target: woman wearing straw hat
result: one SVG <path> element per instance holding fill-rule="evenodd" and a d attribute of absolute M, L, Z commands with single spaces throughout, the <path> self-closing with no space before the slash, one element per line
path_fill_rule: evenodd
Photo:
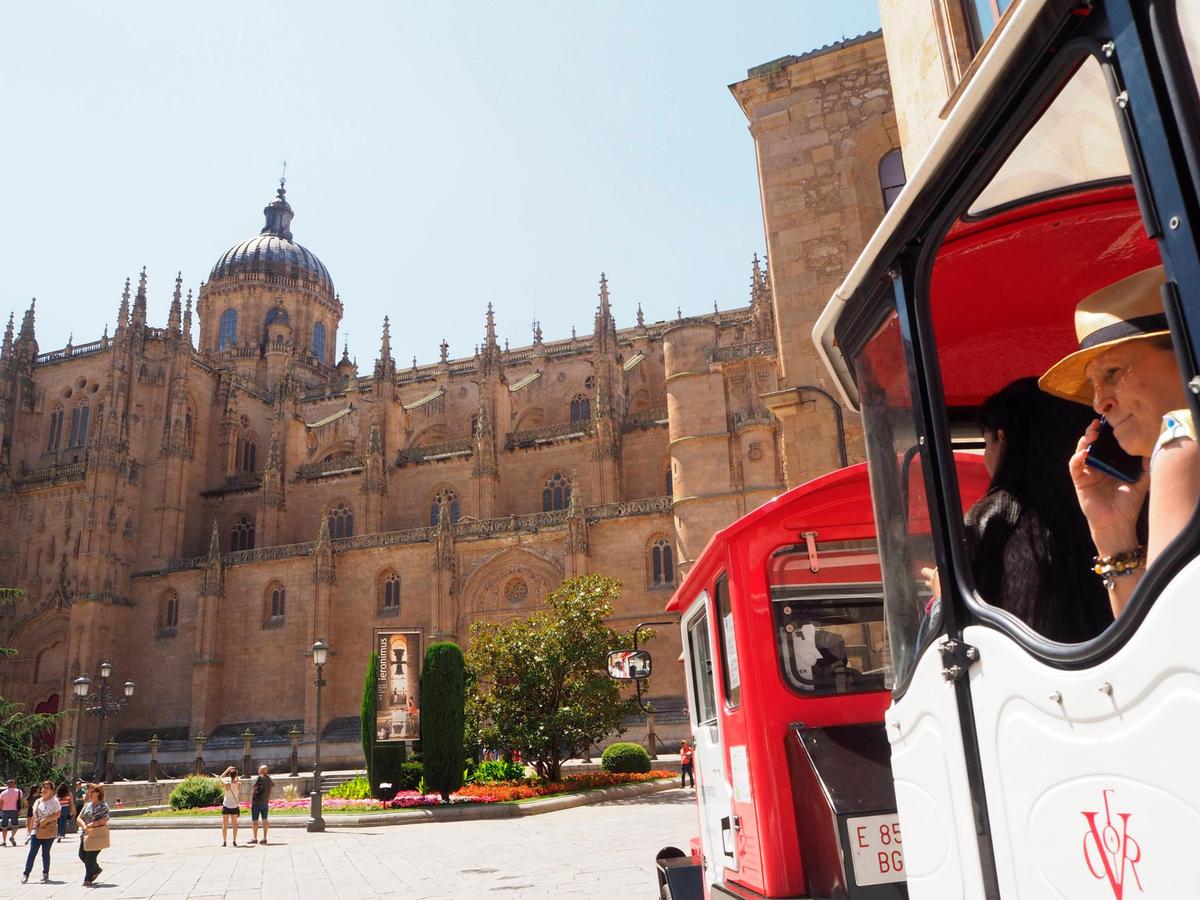
<path fill-rule="evenodd" d="M 1038 384 L 1049 393 L 1092 406 L 1111 425 L 1118 444 L 1130 455 L 1143 458 L 1143 472 L 1134 484 L 1124 482 L 1088 465 L 1088 449 L 1099 437 L 1101 422 L 1095 419 L 1080 440 L 1068 466 L 1081 508 L 1087 520 L 1097 552 L 1094 569 L 1106 586 L 1115 616 L 1121 613 L 1145 570 L 1189 521 L 1200 493 L 1200 453 L 1159 295 L 1165 273 L 1159 266 L 1134 274 L 1087 297 L 1075 309 L 1075 325 L 1080 348 L 1043 374 Z M 1148 540 L 1140 541 L 1138 523 L 1149 493 Z"/>

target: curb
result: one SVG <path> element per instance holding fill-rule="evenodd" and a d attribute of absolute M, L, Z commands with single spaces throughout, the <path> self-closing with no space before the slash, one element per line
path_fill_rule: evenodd
<path fill-rule="evenodd" d="M 345 828 L 404 825 L 442 821 L 467 821 L 517 818 L 543 814 L 576 807 L 660 793 L 678 786 L 674 778 L 595 789 L 581 793 L 559 795 L 520 803 L 472 804 L 444 807 L 412 808 L 394 812 L 363 815 L 328 815 L 325 820 L 327 831 Z M 188 817 L 139 820 L 113 817 L 109 827 L 115 830 L 153 828 L 180 829 L 211 829 L 220 825 L 218 816 L 210 818 Z M 305 828 L 308 819 L 301 815 L 289 815 L 270 820 L 271 828 Z M 249 828 L 248 822 L 241 827 Z"/>

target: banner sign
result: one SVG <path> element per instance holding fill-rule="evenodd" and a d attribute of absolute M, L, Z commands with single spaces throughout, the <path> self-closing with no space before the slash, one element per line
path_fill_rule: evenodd
<path fill-rule="evenodd" d="M 419 705 L 419 670 L 421 659 L 420 632 L 416 630 L 394 631 L 378 630 L 376 634 L 376 645 L 379 658 L 379 669 L 375 742 L 415 741 L 420 739 Z"/>

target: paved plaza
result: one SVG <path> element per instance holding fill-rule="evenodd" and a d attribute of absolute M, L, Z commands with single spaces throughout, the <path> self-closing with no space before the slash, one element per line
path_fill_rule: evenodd
<path fill-rule="evenodd" d="M 19 883 L 26 848 L 0 850 L 0 897 L 38 898 L 90 896 L 104 898 L 185 898 L 329 897 L 482 898 L 656 898 L 655 852 L 669 843 L 686 849 L 697 822 L 693 791 L 676 789 L 656 794 L 510 820 L 446 822 L 384 827 L 336 828 L 336 817 L 328 817 L 329 832 L 314 835 L 297 828 L 275 829 L 271 846 L 220 847 L 219 824 L 192 829 L 113 829 L 113 847 L 101 854 L 102 873 L 99 888 L 82 888 L 82 867 L 73 838 L 53 847 L 50 885 L 40 884 L 40 860 L 26 886 Z M 250 839 L 249 827 L 239 830 L 239 844 Z"/>

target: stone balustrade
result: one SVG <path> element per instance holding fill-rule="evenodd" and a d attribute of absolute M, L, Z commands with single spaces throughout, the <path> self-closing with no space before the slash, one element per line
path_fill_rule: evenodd
<path fill-rule="evenodd" d="M 584 437 L 593 434 L 593 427 L 590 420 L 548 425 L 512 432 L 506 438 L 505 449 L 511 450 Z"/>
<path fill-rule="evenodd" d="M 627 415 L 622 431 L 629 431 L 651 427 L 667 423 L 668 414 L 665 406 Z"/>
<path fill-rule="evenodd" d="M 297 468 L 296 475 L 297 479 L 315 480 L 321 478 L 341 475 L 361 473 L 364 465 L 363 460 L 358 457 L 335 457 L 318 462 L 302 464 Z"/>
<path fill-rule="evenodd" d="M 18 486 L 25 487 L 44 486 L 83 480 L 86 474 L 86 462 L 51 466 L 27 471 L 22 465 L 17 481 Z"/>
<path fill-rule="evenodd" d="M 720 362 L 760 357 L 774 356 L 777 352 L 775 340 L 764 340 L 741 343 L 715 349 L 713 355 L 714 362 Z"/>

